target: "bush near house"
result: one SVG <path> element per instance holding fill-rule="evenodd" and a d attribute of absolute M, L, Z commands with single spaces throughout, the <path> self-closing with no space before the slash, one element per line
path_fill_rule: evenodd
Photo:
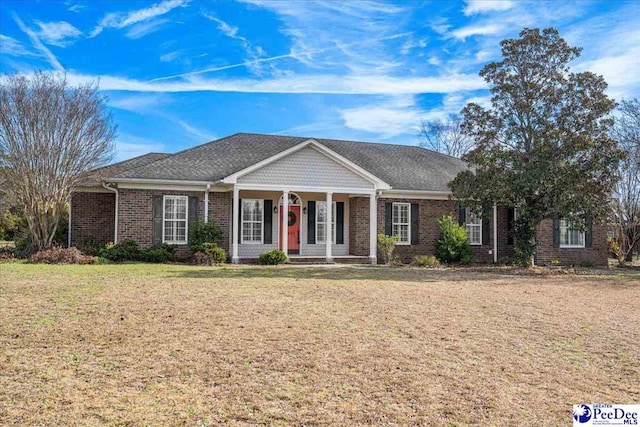
<path fill-rule="evenodd" d="M 128 239 L 118 243 L 108 243 L 100 252 L 100 256 L 114 262 L 134 261 L 138 260 L 140 250 L 137 243 L 133 239 Z"/>
<path fill-rule="evenodd" d="M 445 263 L 470 263 L 473 257 L 473 253 L 469 245 L 465 228 L 458 224 L 456 220 L 451 215 L 444 215 L 438 222 L 440 232 L 440 236 L 436 242 L 436 256 L 439 261 Z"/>
<path fill-rule="evenodd" d="M 189 225 L 189 244 L 191 252 L 194 253 L 200 249 L 200 245 L 207 243 L 213 243 L 218 244 L 223 232 L 218 225 L 213 220 L 207 223 L 203 221 L 198 221 Z"/>
<path fill-rule="evenodd" d="M 260 264 L 269 265 L 276 265 L 285 263 L 287 260 L 287 256 L 283 251 L 279 250 L 273 250 L 266 252 L 259 255 L 259 260 Z"/>
<path fill-rule="evenodd" d="M 434 256 L 427 256 L 423 255 L 421 256 L 417 256 L 413 258 L 412 264 L 413 266 L 420 267 L 434 268 L 440 266 L 440 261 Z"/>
<path fill-rule="evenodd" d="M 140 250 L 138 256 L 140 261 L 144 262 L 153 263 L 163 263 L 172 260 L 174 257 L 174 253 L 175 247 L 167 244 L 157 244 L 146 250 Z"/>
<path fill-rule="evenodd" d="M 42 250 L 34 254 L 29 257 L 29 262 L 32 263 L 61 264 L 95 264 L 99 262 L 96 257 L 85 255 L 81 253 L 76 247 L 64 248 L 57 247 L 52 249 Z"/>
<path fill-rule="evenodd" d="M 192 246 L 193 253 L 192 258 L 192 263 L 199 265 L 212 265 L 225 263 L 227 259 L 226 251 L 215 243 L 211 242 L 206 242 L 196 246 Z"/>
<path fill-rule="evenodd" d="M 390 236 L 380 233 L 377 236 L 377 246 L 378 254 L 382 260 L 383 264 L 389 264 L 394 263 L 393 254 L 396 245 L 399 239 L 398 236 Z"/>

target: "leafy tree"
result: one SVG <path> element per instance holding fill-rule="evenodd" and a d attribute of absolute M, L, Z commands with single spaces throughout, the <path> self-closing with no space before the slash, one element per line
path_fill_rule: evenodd
<path fill-rule="evenodd" d="M 422 122 L 420 132 L 423 139 L 420 144 L 421 147 L 432 150 L 455 157 L 460 158 L 472 149 L 474 144 L 473 139 L 466 135 L 462 130 L 462 120 L 460 116 L 453 115 L 446 121 L 438 120 L 426 121 Z"/>
<path fill-rule="evenodd" d="M 581 49 L 569 46 L 554 28 L 541 30 L 524 28 L 519 38 L 502 40 L 502 60 L 485 65 L 480 74 L 489 84 L 492 95 L 490 107 L 486 109 L 474 103 L 468 104 L 462 111 L 464 132 L 475 140 L 476 147 L 463 157 L 474 169 L 460 174 L 450 184 L 455 197 L 464 203 L 495 202 L 518 208 L 518 218 L 515 225 L 516 255 L 520 264 L 529 265 L 536 248 L 535 231 L 540 221 L 560 216 L 573 220 L 588 218 L 601 219 L 607 214 L 609 199 L 618 177 L 618 166 L 624 155 L 609 134 L 613 122 L 610 115 L 616 103 L 604 93 L 607 86 L 603 78 L 590 72 L 572 73 L 568 64 L 579 56 Z"/>
<path fill-rule="evenodd" d="M 32 243 L 36 250 L 52 247 L 66 205 L 72 192 L 90 177 L 93 170 L 106 164 L 111 158 L 115 128 L 104 98 L 94 83 L 71 87 L 64 76 L 38 72 L 29 77 L 22 75 L 5 75 L 0 78 L 0 167 L 3 171 L 4 187 L 23 211 L 27 219 Z"/>

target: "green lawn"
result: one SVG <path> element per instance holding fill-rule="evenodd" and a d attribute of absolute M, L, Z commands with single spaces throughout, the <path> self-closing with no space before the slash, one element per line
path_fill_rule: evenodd
<path fill-rule="evenodd" d="M 338 268 L 250 267 L 203 268 L 175 265 L 141 265 L 54 266 L 0 263 L 0 421 L 10 425 L 256 425 L 570 425 L 573 403 L 630 403 L 640 401 L 640 310 L 640 274 L 610 275 L 525 273 L 510 269 L 424 270 L 405 268 L 343 267 Z"/>

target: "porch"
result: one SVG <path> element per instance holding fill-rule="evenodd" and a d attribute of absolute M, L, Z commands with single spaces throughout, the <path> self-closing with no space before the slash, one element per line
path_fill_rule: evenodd
<path fill-rule="evenodd" d="M 283 250 L 291 263 L 333 263 L 337 262 L 360 263 L 376 263 L 377 213 L 375 191 L 360 189 L 344 189 L 334 188 L 325 192 L 312 191 L 308 188 L 274 189 L 258 189 L 236 185 L 232 191 L 232 216 L 230 238 L 231 259 L 233 263 L 250 262 L 257 259 L 260 254 L 274 249 Z M 365 204 L 369 206 L 368 212 L 361 206 Z"/>

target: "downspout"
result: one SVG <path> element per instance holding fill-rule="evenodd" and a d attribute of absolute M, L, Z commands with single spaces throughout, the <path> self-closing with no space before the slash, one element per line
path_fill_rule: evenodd
<path fill-rule="evenodd" d="M 493 246 L 494 246 L 493 250 L 493 254 L 494 264 L 497 264 L 498 260 L 498 254 L 497 233 L 497 205 L 498 204 L 494 203 L 493 208 Z"/>
<path fill-rule="evenodd" d="M 205 192 L 204 211 L 204 222 L 208 224 L 209 210 L 209 192 L 211 185 L 212 184 L 207 184 Z"/>
<path fill-rule="evenodd" d="M 107 186 L 105 182 L 102 182 L 102 186 L 106 189 L 114 192 L 115 194 L 115 207 L 114 230 L 114 237 L 113 244 L 118 243 L 118 233 L 119 205 L 119 194 L 117 188 L 114 188 Z"/>
<path fill-rule="evenodd" d="M 72 202 L 73 194 L 71 194 L 69 198 L 68 207 L 69 205 L 68 220 L 68 237 L 67 248 L 71 248 L 72 234 L 72 227 L 71 229 L 72 223 Z"/>

